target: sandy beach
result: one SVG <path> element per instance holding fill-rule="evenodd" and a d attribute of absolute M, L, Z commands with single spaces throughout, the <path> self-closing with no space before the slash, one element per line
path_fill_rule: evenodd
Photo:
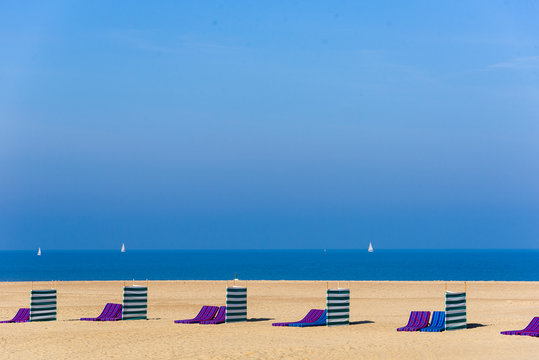
<path fill-rule="evenodd" d="M 467 300 L 469 329 L 442 333 L 398 333 L 395 328 L 405 325 L 411 310 L 444 310 L 445 282 L 341 282 L 339 286 L 351 288 L 351 325 L 339 327 L 293 328 L 272 327 L 271 322 L 299 320 L 311 308 L 325 309 L 326 282 L 302 281 L 248 281 L 248 322 L 207 326 L 174 324 L 172 320 L 193 317 L 203 305 L 224 305 L 227 281 L 149 281 L 149 320 L 109 322 L 104 323 L 76 321 L 81 317 L 97 316 L 108 301 L 121 303 L 123 281 L 93 281 L 89 282 L 58 282 L 58 321 L 0 325 L 0 359 L 9 359 L 277 359 L 523 359 L 537 356 L 539 342 L 537 338 L 499 335 L 502 330 L 521 329 L 535 316 L 539 316 L 539 282 L 467 282 Z M 32 284 L 28 282 L 0 283 L 0 320 L 10 319 L 20 307 L 28 307 Z M 448 284 L 449 290 L 460 291 L 465 286 L 458 282 Z M 34 289 L 50 287 L 50 283 L 33 283 Z M 335 281 L 331 287 L 339 285 Z"/>

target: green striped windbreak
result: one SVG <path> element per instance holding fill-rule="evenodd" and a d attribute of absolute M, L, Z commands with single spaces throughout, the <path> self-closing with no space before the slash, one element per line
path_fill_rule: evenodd
<path fill-rule="evenodd" d="M 235 287 L 228 287 L 226 290 L 226 308 L 225 321 L 226 323 L 235 322 L 241 322 L 247 320 L 247 287 Z"/>
<path fill-rule="evenodd" d="M 123 301 L 122 316 L 122 320 L 126 320 L 147 319 L 147 287 L 141 286 L 126 286 L 123 290 Z"/>
<path fill-rule="evenodd" d="M 467 328 L 466 311 L 466 292 L 457 293 L 451 292 L 446 292 L 445 296 L 446 300 L 446 319 L 445 330 L 452 330 L 463 329 Z"/>
<path fill-rule="evenodd" d="M 326 325 L 330 326 L 349 325 L 350 299 L 350 289 L 327 289 L 327 320 Z"/>
<path fill-rule="evenodd" d="M 48 289 L 46 290 L 32 290 L 31 293 L 30 318 L 30 321 L 53 321 L 57 320 L 57 293 L 56 289 Z"/>

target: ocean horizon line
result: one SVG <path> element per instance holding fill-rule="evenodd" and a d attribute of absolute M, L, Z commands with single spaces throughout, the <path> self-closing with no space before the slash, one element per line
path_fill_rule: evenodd
<path fill-rule="evenodd" d="M 195 251 L 199 252 L 204 251 L 255 251 L 259 252 L 270 251 L 351 251 L 367 251 L 367 247 L 363 248 L 273 248 L 269 249 L 251 248 L 243 248 L 227 249 L 217 248 L 213 249 L 187 248 L 161 248 L 157 249 L 137 248 L 128 248 L 127 251 Z M 539 247 L 537 248 L 375 248 L 374 251 L 458 251 L 539 251 Z M 0 252 L 23 252 L 34 251 L 39 248 L 42 250 L 58 252 L 81 251 L 107 251 L 115 252 L 121 250 L 118 248 L 102 248 L 104 249 L 90 248 L 67 249 L 61 248 L 44 248 L 39 246 L 35 248 L 17 249 L 0 249 Z"/>

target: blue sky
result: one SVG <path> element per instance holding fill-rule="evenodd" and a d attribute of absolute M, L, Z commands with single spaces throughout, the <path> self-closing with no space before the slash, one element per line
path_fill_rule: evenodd
<path fill-rule="evenodd" d="M 131 248 L 366 248 L 370 240 L 378 248 L 539 248 L 539 21 L 539 3 L 522 1 L 420 2 L 229 2 L 144 2 L 74 1 L 25 3 L 4 1 L 0 9 L 0 249 L 56 248 L 60 249 L 118 248 L 123 241 Z"/>

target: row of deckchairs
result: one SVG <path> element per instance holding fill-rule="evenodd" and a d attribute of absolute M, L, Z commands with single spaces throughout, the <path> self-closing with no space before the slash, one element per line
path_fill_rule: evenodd
<path fill-rule="evenodd" d="M 429 327 L 429 320 L 431 315 L 430 311 L 412 311 L 407 325 L 403 327 L 398 328 L 397 331 L 402 331 L 411 332 L 415 331 L 430 332 L 440 332 L 445 330 L 445 312 L 441 311 L 434 311 L 433 314 L 432 320 Z"/>
<path fill-rule="evenodd" d="M 325 326 L 327 321 L 327 310 L 311 309 L 304 318 L 298 321 L 292 322 L 272 323 L 272 326 L 278 326 L 301 327 Z"/>
<path fill-rule="evenodd" d="M 513 335 L 530 336 L 539 337 L 539 317 L 534 317 L 530 323 L 524 329 L 520 330 L 516 330 L 502 331 L 501 334 L 504 335 Z"/>
<path fill-rule="evenodd" d="M 445 312 L 441 311 L 434 311 L 432 319 L 429 326 L 430 311 L 412 311 L 407 325 L 396 330 L 399 331 L 405 331 L 440 332 L 445 330 Z M 174 321 L 174 323 L 187 324 L 220 324 L 225 322 L 226 306 L 203 306 L 197 315 L 193 319 L 179 320 Z M 327 310 L 311 309 L 303 319 L 295 322 L 291 322 L 273 323 L 272 326 L 307 327 L 326 325 L 327 317 Z M 122 319 L 122 304 L 107 303 L 100 315 L 95 318 L 81 318 L 80 321 L 117 321 Z M 519 330 L 502 331 L 501 334 L 506 335 L 518 335 L 539 337 L 539 317 L 534 317 L 525 329 Z M 0 323 L 17 323 L 28 322 L 30 319 L 30 309 L 26 308 L 20 308 L 12 320 L 0 321 Z"/>
<path fill-rule="evenodd" d="M 226 306 L 219 306 L 221 307 L 213 306 L 208 306 L 204 305 L 195 317 L 191 319 L 179 320 L 175 320 L 174 323 L 181 324 L 196 324 L 194 323 L 203 324 L 220 324 L 225 322 Z"/>

